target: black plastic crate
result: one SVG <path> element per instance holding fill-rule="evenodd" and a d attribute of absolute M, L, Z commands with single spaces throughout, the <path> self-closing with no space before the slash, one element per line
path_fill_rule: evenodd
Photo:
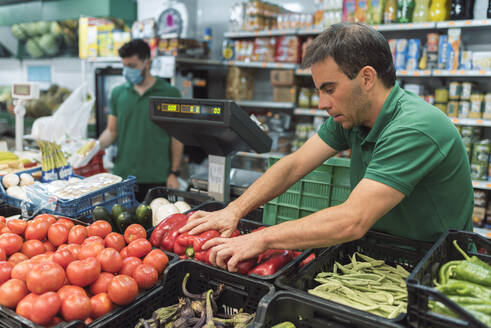
<path fill-rule="evenodd" d="M 292 270 L 292 268 L 297 267 L 299 263 L 309 256 L 313 251 L 312 249 L 308 249 L 287 264 L 272 275 L 263 276 L 255 275 L 249 275 L 249 277 L 253 277 L 257 279 L 272 282 L 278 277 L 288 271 Z M 238 224 L 237 228 L 242 234 L 246 234 L 252 232 L 252 231 L 265 225 L 259 222 L 246 219 L 241 219 Z M 220 202 L 210 202 L 199 205 L 187 212 L 202 210 L 211 212 L 220 210 L 225 208 L 225 204 Z M 147 232 L 148 237 L 153 230 L 153 228 Z"/>
<path fill-rule="evenodd" d="M 229 273 L 214 267 L 208 266 L 198 262 L 188 260 L 184 260 L 176 263 L 166 269 L 163 286 L 157 288 L 140 300 L 126 307 L 116 315 L 109 317 L 97 327 L 104 327 L 133 328 L 137 323 L 140 318 L 149 319 L 154 311 L 161 307 L 168 306 L 178 303 L 178 298 L 184 296 L 181 288 L 184 277 L 186 273 L 191 273 L 186 288 L 192 293 L 202 293 L 210 289 L 216 290 L 219 284 L 224 284 L 225 286 L 221 295 L 217 302 L 218 308 L 220 312 L 230 314 L 235 313 L 241 309 L 245 312 L 250 313 L 256 312 L 261 298 L 274 292 L 274 288 L 272 284 L 256 280 L 245 276 Z"/>
<path fill-rule="evenodd" d="M 15 215 L 19 215 L 21 214 L 21 210 L 20 209 L 9 204 L 3 200 L 0 199 L 0 216 L 7 217 L 5 218 Z"/>
<path fill-rule="evenodd" d="M 265 296 L 261 301 L 254 328 L 268 328 L 283 322 L 288 321 L 294 324 L 296 328 L 340 328 L 353 327 L 351 324 L 353 314 L 349 313 L 335 306 L 327 307 L 316 299 L 307 297 L 301 294 L 288 291 L 279 291 L 271 295 Z M 382 326 L 375 318 L 365 318 L 366 327 L 384 327 L 403 328 L 403 325 L 395 323 L 386 323 Z"/>
<path fill-rule="evenodd" d="M 452 244 L 453 240 L 457 240 L 459 246 L 467 252 L 471 256 L 475 255 L 484 261 L 491 264 L 491 240 L 484 237 L 478 234 L 469 232 L 450 230 L 440 238 L 413 271 L 407 281 L 408 285 L 408 323 L 414 327 L 487 327 L 469 313 L 452 301 L 442 293 L 431 287 L 434 279 L 438 280 L 439 267 L 449 261 L 456 260 L 463 260 L 463 257 Z M 428 306 L 428 299 L 432 299 L 440 302 L 452 310 L 460 319 L 449 317 L 431 312 Z"/>
<path fill-rule="evenodd" d="M 405 319 L 406 314 L 401 314 L 394 319 L 389 319 L 379 316 L 318 297 L 314 295 L 308 294 L 307 290 L 311 289 L 319 285 L 314 279 L 319 272 L 332 272 L 335 260 L 343 265 L 351 262 L 350 257 L 353 253 L 358 252 L 378 260 L 383 260 L 388 264 L 393 266 L 400 265 L 410 271 L 414 268 L 432 246 L 430 243 L 415 241 L 374 231 L 369 231 L 365 236 L 357 240 L 334 246 L 325 250 L 316 260 L 311 262 L 297 272 L 295 271 L 288 272 L 276 279 L 275 284 L 279 289 L 283 289 L 302 294 L 306 297 L 315 299 L 326 307 L 336 309 L 337 313 L 345 315 L 350 320 L 349 325 L 356 327 L 393 327 L 393 324 L 401 322 Z"/>
<path fill-rule="evenodd" d="M 144 204 L 149 205 L 154 198 L 162 197 L 167 199 L 174 204 L 177 201 L 184 201 L 189 204 L 192 208 L 207 202 L 213 201 L 213 198 L 203 193 L 177 190 L 164 187 L 154 187 L 148 191 L 143 202 Z"/>

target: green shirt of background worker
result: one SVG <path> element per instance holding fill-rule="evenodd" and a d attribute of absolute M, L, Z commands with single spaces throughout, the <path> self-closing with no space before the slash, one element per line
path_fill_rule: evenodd
<path fill-rule="evenodd" d="M 151 64 L 150 49 L 147 43 L 139 39 L 135 39 L 122 46 L 119 50 L 123 65 L 123 75 L 128 82 L 114 88 L 111 94 L 110 103 L 110 111 L 107 126 L 99 138 L 100 147 L 105 148 L 117 140 L 117 153 L 114 163 L 113 173 L 124 177 L 131 175 L 135 176 L 137 180 L 135 195 L 138 201 L 142 201 L 148 189 L 160 185 L 166 184 L 171 188 L 179 188 L 178 178 L 183 149 L 183 145 L 173 137 L 169 137 L 165 130 L 149 120 L 148 104 L 150 96 L 175 97 L 180 97 L 179 91 L 164 80 L 150 75 Z"/>
<path fill-rule="evenodd" d="M 266 171 L 244 194 L 221 211 L 209 213 L 201 211 L 194 214 L 182 230 L 193 234 L 212 229 L 218 230 L 222 236 L 207 242 L 202 248 L 210 249 L 210 263 L 234 272 L 238 262 L 258 255 L 267 249 L 301 249 L 330 246 L 361 238 L 371 229 L 423 241 L 434 241 L 447 229 L 472 230 L 473 189 L 467 155 L 458 131 L 444 114 L 415 95 L 402 90 L 395 81 L 395 70 L 389 45 L 382 35 L 370 27 L 360 24 L 341 23 L 332 26 L 317 38 L 308 48 L 302 66 L 311 68 L 314 83 L 320 94 L 319 108 L 326 111 L 330 117 L 317 133 L 297 151 L 283 158 Z M 347 200 L 342 204 L 324 209 L 300 219 L 286 222 L 252 233 L 229 239 L 239 220 L 249 212 L 279 195 L 338 151 L 352 148 L 350 176 L 353 189 Z"/>

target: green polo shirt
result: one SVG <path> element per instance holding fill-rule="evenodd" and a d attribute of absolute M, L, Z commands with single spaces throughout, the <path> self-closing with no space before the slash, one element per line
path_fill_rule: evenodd
<path fill-rule="evenodd" d="M 149 97 L 153 96 L 172 97 L 180 97 L 179 91 L 164 80 L 159 78 L 141 97 L 130 83 L 125 83 L 114 88 L 111 94 L 110 103 L 110 113 L 117 117 L 117 145 L 118 149 L 114 164 L 113 174 L 125 177 L 132 175 L 137 178 L 137 183 L 165 183 L 169 174 L 171 165 L 170 138 L 165 130 L 149 120 Z"/>
<path fill-rule="evenodd" d="M 456 229 L 472 231 L 473 190 L 469 164 L 462 140 L 456 128 L 442 112 L 415 95 L 402 89 L 396 83 L 385 102 L 372 129 L 361 126 L 346 130 L 330 117 L 319 130 L 318 134 L 322 140 L 335 149 L 340 151 L 351 148 L 352 152 L 350 175 L 352 189 L 364 178 L 377 181 L 399 190 L 406 196 L 399 204 L 376 222 L 372 229 L 395 235 L 423 241 L 435 241 L 441 234 L 449 229 Z"/>

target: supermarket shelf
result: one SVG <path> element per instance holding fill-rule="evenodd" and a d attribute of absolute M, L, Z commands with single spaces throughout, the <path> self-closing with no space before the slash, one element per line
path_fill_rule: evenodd
<path fill-rule="evenodd" d="M 286 29 L 284 30 L 272 30 L 250 31 L 228 32 L 227 32 L 223 35 L 227 38 L 248 38 L 266 36 L 273 36 L 292 35 L 296 35 L 298 31 L 297 29 Z"/>
<path fill-rule="evenodd" d="M 237 151 L 236 156 L 244 157 L 255 158 L 268 159 L 269 157 L 276 156 L 283 156 L 287 155 L 285 153 L 271 152 L 259 154 L 258 153 L 246 152 L 238 152 Z"/>
<path fill-rule="evenodd" d="M 483 236 L 487 238 L 491 238 L 491 230 L 486 228 L 480 228 L 474 227 L 473 230 L 474 232 Z"/>
<path fill-rule="evenodd" d="M 491 120 L 478 119 L 464 118 L 449 118 L 454 124 L 459 125 L 477 126 L 490 127 L 491 127 Z"/>
<path fill-rule="evenodd" d="M 246 107 L 262 108 L 281 109 L 290 109 L 294 108 L 295 104 L 296 103 L 290 102 L 281 102 L 261 101 L 238 101 L 236 102 L 239 106 Z"/>
<path fill-rule="evenodd" d="M 298 30 L 298 33 L 296 34 L 303 35 L 315 35 L 320 34 L 325 30 L 321 28 L 313 28 L 311 29 L 306 29 Z"/>
<path fill-rule="evenodd" d="M 176 62 L 180 64 L 195 65 L 199 65 L 218 66 L 223 66 L 224 64 L 222 61 L 216 60 L 205 59 L 193 58 L 176 57 Z"/>
<path fill-rule="evenodd" d="M 178 33 L 165 33 L 167 34 L 163 34 L 159 35 L 159 38 L 162 39 L 172 39 L 180 37 Z"/>
<path fill-rule="evenodd" d="M 327 112 L 327 111 L 315 109 L 301 108 L 295 108 L 294 113 L 295 115 L 314 116 L 318 116 L 327 117 L 329 116 Z"/>
<path fill-rule="evenodd" d="M 490 27 L 491 25 L 491 19 L 478 19 L 476 20 L 466 20 L 450 21 L 440 22 L 436 23 L 436 28 L 442 29 L 458 27 L 463 28 L 471 28 Z"/>
<path fill-rule="evenodd" d="M 432 73 L 433 76 L 452 77 L 491 77 L 491 70 L 434 70 Z"/>
<path fill-rule="evenodd" d="M 243 67 L 256 68 L 277 69 L 295 69 L 299 66 L 298 65 L 293 63 L 287 63 L 265 62 L 256 62 L 236 61 L 229 61 L 225 64 L 231 66 Z"/>
<path fill-rule="evenodd" d="M 491 181 L 481 181 L 473 180 L 473 182 L 472 183 L 474 188 L 480 189 L 491 190 Z"/>
<path fill-rule="evenodd" d="M 428 77 L 432 75 L 432 74 L 431 70 L 399 70 L 396 72 L 396 76 L 401 77 L 401 76 L 410 77 Z"/>
<path fill-rule="evenodd" d="M 309 69 L 304 69 L 298 68 L 295 73 L 298 76 L 310 76 L 311 74 L 311 70 Z"/>
<path fill-rule="evenodd" d="M 435 22 L 425 22 L 423 23 L 419 23 L 397 24 L 388 24 L 374 25 L 373 28 L 379 31 L 399 31 L 416 30 L 420 30 L 433 29 L 437 26 Z"/>
<path fill-rule="evenodd" d="M 96 57 L 94 58 L 88 58 L 87 60 L 88 62 L 97 63 L 107 63 L 105 62 L 117 63 L 121 62 L 121 58 L 119 57 Z"/>

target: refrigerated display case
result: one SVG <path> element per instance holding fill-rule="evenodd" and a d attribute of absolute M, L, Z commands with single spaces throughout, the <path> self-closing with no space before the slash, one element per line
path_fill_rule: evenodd
<path fill-rule="evenodd" d="M 105 67 L 103 68 L 97 68 L 95 72 L 95 82 L 96 104 L 96 136 L 99 137 L 106 127 L 107 123 L 107 116 L 110 112 L 110 96 L 113 88 L 125 82 L 125 80 L 122 74 L 122 68 Z"/>

